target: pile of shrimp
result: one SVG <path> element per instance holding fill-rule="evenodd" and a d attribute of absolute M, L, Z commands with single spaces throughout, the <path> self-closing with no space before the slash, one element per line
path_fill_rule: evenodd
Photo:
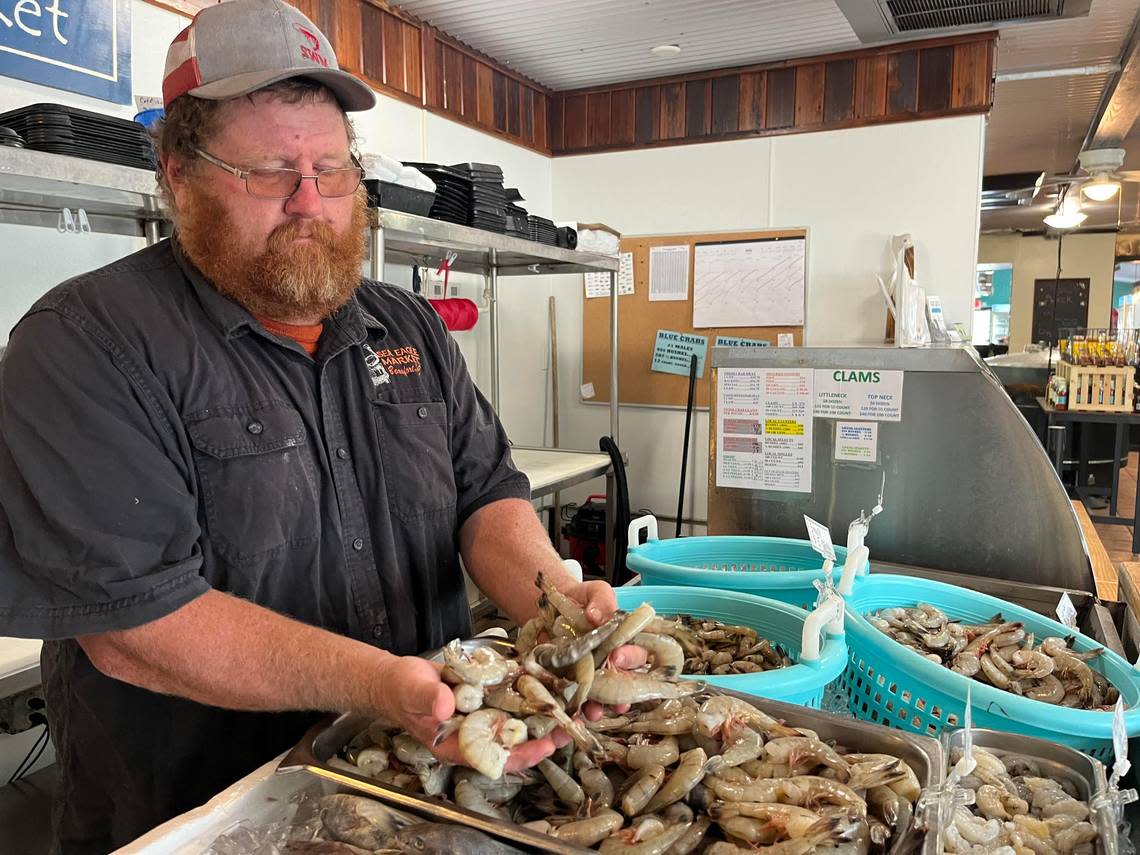
<path fill-rule="evenodd" d="M 1032 758 L 1010 755 L 999 756 L 974 746 L 973 754 L 977 764 L 973 772 L 961 780 L 960 787 L 974 791 L 975 801 L 973 807 L 957 806 L 951 821 L 944 823 L 943 844 L 945 852 L 967 855 L 1093 855 L 1098 834 L 1089 820 L 1090 806 L 1076 797 L 1079 793 L 1071 780 L 1058 780 L 1043 776 L 1039 763 Z M 955 764 L 959 758 L 952 751 L 951 760 Z"/>
<path fill-rule="evenodd" d="M 727 675 L 763 672 L 790 666 L 795 664 L 782 647 L 761 636 L 751 627 L 727 624 L 714 619 L 681 615 L 668 618 L 680 625 L 670 628 L 670 636 L 676 640 L 684 652 L 683 669 L 681 673 L 688 675 Z"/>
<path fill-rule="evenodd" d="M 955 672 L 990 684 L 1000 689 L 1035 700 L 1071 708 L 1111 711 L 1120 693 L 1107 679 L 1088 664 L 1103 653 L 1103 647 L 1082 653 L 1071 649 L 1074 638 L 1046 637 L 1036 644 L 1033 634 L 1026 632 L 1022 623 L 1005 621 L 1000 613 L 983 624 L 966 624 L 952 619 L 932 605 L 921 603 L 912 608 L 885 608 L 866 616 L 869 622 L 894 640 Z"/>
<path fill-rule="evenodd" d="M 792 727 L 737 697 L 709 693 L 703 682 L 676 678 L 685 656 L 676 636 L 683 623 L 658 617 L 647 604 L 594 628 L 577 605 L 540 579 L 542 617 L 520 629 L 516 658 L 506 658 L 487 646 L 468 652 L 456 641 L 444 648 L 444 680 L 452 685 L 459 713 L 441 728 L 440 739 L 458 729 L 459 750 L 468 768 L 440 763 L 426 746 L 383 722 L 375 722 L 349 745 L 345 757 L 355 771 L 405 789 L 448 798 L 471 811 L 538 830 L 567 843 L 611 853 L 661 854 L 703 852 L 714 855 L 884 852 L 911 829 L 920 784 L 912 768 L 892 755 L 849 753 L 806 729 Z M 559 726 L 572 742 L 524 773 L 504 774 L 510 748 L 527 739 L 542 737 Z M 612 667 L 610 653 L 630 642 L 649 651 L 648 665 L 634 672 Z M 585 700 L 629 710 L 590 721 L 581 712 Z"/>

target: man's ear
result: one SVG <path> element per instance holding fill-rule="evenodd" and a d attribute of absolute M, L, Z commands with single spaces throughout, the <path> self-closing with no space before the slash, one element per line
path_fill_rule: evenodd
<path fill-rule="evenodd" d="M 177 154 L 165 154 L 160 159 L 160 167 L 167 186 L 176 204 L 187 183 L 187 169 L 185 159 Z"/>

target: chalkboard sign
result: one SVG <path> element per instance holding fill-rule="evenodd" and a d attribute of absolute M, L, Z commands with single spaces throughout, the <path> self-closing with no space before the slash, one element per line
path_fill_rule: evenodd
<path fill-rule="evenodd" d="M 123 104 L 131 104 L 131 0 L 0 0 L 0 75 Z"/>
<path fill-rule="evenodd" d="M 1033 322 L 1033 342 L 1057 343 L 1058 338 L 1057 331 L 1072 328 L 1083 328 L 1088 326 L 1088 307 L 1090 283 L 1088 278 L 1035 279 Z"/>

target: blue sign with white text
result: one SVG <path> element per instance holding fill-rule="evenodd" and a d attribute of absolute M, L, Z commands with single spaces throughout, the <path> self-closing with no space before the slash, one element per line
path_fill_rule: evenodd
<path fill-rule="evenodd" d="M 131 104 L 131 0 L 0 0 L 0 75 L 123 104 Z"/>

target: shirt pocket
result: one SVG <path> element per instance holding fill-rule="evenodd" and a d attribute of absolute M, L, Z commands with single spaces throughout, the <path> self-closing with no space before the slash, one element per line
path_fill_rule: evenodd
<path fill-rule="evenodd" d="M 209 540 L 215 552 L 233 563 L 248 563 L 289 548 L 313 542 L 319 537 L 319 485 L 301 414 L 291 408 L 271 405 L 222 409 L 187 424 L 200 480 Z"/>
<path fill-rule="evenodd" d="M 373 405 L 384 470 L 384 480 L 392 512 L 406 521 L 455 511 L 456 487 L 451 453 L 446 403 L 433 401 L 397 403 L 374 400 Z"/>

